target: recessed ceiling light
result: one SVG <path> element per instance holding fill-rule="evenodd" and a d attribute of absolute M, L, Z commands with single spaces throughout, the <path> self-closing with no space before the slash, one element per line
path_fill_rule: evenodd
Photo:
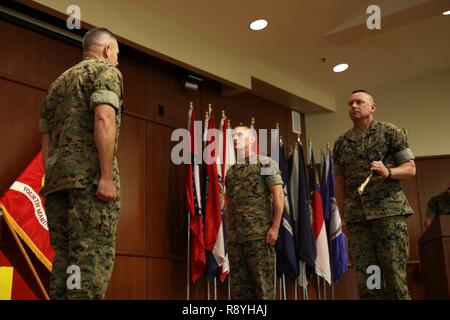
<path fill-rule="evenodd" d="M 267 27 L 268 23 L 268 21 L 264 19 L 258 19 L 260 20 L 256 20 L 251 23 L 250 24 L 250 29 L 251 29 L 255 31 L 261 30 Z"/>
<path fill-rule="evenodd" d="M 443 12 L 443 15 L 450 15 L 450 10 Z"/>
<path fill-rule="evenodd" d="M 342 72 L 348 69 L 349 65 L 345 63 L 341 63 L 343 64 L 335 65 L 337 66 L 333 67 L 333 71 L 337 73 Z"/>

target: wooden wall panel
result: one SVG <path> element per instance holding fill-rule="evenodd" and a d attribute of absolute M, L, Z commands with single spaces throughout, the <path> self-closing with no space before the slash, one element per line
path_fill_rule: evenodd
<path fill-rule="evenodd" d="M 187 90 L 182 87 L 181 79 L 178 79 L 172 75 L 151 70 L 153 71 L 147 73 L 147 90 L 146 111 L 146 115 L 153 121 L 176 128 L 187 128 L 187 113 L 189 108 L 189 104 L 192 100 L 196 109 L 196 119 L 200 119 L 200 117 L 198 105 L 199 105 L 198 92 Z M 159 105 L 164 106 L 164 116 L 159 115 Z"/>
<path fill-rule="evenodd" d="M 133 300 L 145 300 L 147 297 L 146 289 L 147 275 L 147 271 L 146 267 L 147 263 L 145 257 L 133 257 L 116 255 L 113 273 L 111 279 L 110 285 L 107 292 L 106 299 Z"/>
<path fill-rule="evenodd" d="M 119 60 L 119 68 L 122 73 L 124 81 L 124 101 L 125 111 L 134 113 L 140 115 L 145 116 L 146 92 L 146 76 L 145 67 L 133 61 L 132 59 L 125 57 L 124 58 L 120 57 Z"/>
<path fill-rule="evenodd" d="M 178 259 L 148 259 L 147 264 L 148 264 L 147 273 L 148 280 L 147 287 L 147 299 L 160 299 L 181 300 L 186 299 L 186 284 L 184 268 L 184 264 L 182 260 Z"/>
<path fill-rule="evenodd" d="M 2 21 L 0 21 L 0 31 L 3 35 L 3 42 L 1 49 L 3 52 L 3 58 L 2 69 L 0 72 L 41 85 L 47 86 L 45 74 L 47 70 L 47 38 L 43 35 L 35 33 Z"/>
<path fill-rule="evenodd" d="M 38 127 L 39 123 L 41 106 L 44 96 L 44 92 L 13 82 L 0 78 L 0 116 L 1 120 L 0 131 L 0 195 L 4 192 L 25 168 L 37 153 L 40 149 L 40 136 Z"/>
<path fill-rule="evenodd" d="M 45 68 L 45 72 L 43 76 L 44 85 L 47 87 L 52 83 L 66 70 L 76 64 L 80 62 L 82 58 L 82 53 L 81 49 L 75 48 L 74 46 L 70 45 L 47 38 L 45 42 L 46 52 L 46 57 L 38 64 L 43 64 Z"/>
<path fill-rule="evenodd" d="M 184 247 L 186 236 L 186 217 L 184 183 L 185 179 L 183 166 L 176 166 L 171 160 L 171 149 L 174 144 L 170 140 L 171 134 L 173 129 L 159 125 L 149 124 L 147 127 L 147 173 L 146 183 L 148 190 L 147 224 L 148 240 L 148 249 L 151 254 L 167 256 L 181 256 L 185 250 Z"/>
<path fill-rule="evenodd" d="M 122 119 L 122 123 L 118 151 L 118 158 L 120 170 L 121 186 L 121 213 L 118 227 L 117 246 L 117 250 L 121 251 L 146 253 L 146 216 L 145 212 L 146 194 L 145 175 L 146 171 L 145 144 L 145 121 L 124 114 Z"/>

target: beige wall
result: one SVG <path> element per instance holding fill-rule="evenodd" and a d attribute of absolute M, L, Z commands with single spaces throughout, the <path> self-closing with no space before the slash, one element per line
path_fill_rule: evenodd
<path fill-rule="evenodd" d="M 81 20 L 95 26 L 101 26 L 109 28 L 112 32 L 121 37 L 150 50 L 155 55 L 172 62 L 190 66 L 195 69 L 242 88 L 251 89 L 251 78 L 255 77 L 278 88 L 292 95 L 303 98 L 316 104 L 324 110 L 335 110 L 335 101 L 334 97 L 274 69 L 253 59 L 246 59 L 228 50 L 224 50 L 214 39 L 207 39 L 197 34 L 190 33 L 180 26 L 169 23 L 163 19 L 124 0 L 34 0 L 34 2 L 65 14 L 68 6 L 74 4 L 79 5 L 81 12 Z"/>
<path fill-rule="evenodd" d="M 450 69 L 386 85 L 379 88 L 369 89 L 373 95 L 378 108 L 375 114 L 376 119 L 393 123 L 400 127 L 404 127 L 409 133 L 410 146 L 416 156 L 426 156 L 450 154 Z M 333 145 L 337 137 L 353 126 L 347 114 L 347 102 L 348 96 L 344 96 L 337 99 L 337 112 L 333 113 L 310 115 L 306 116 L 307 137 L 312 139 L 315 154 L 328 142 Z"/>

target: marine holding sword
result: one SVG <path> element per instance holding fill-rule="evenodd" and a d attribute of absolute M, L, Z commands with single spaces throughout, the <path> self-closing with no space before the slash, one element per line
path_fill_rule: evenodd
<path fill-rule="evenodd" d="M 406 219 L 413 211 L 400 186 L 400 181 L 414 176 L 416 172 L 414 158 L 408 144 L 406 131 L 392 124 L 375 120 L 373 115 L 377 107 L 372 96 L 363 90 L 355 90 L 349 97 L 348 112 L 354 126 L 335 142 L 333 153 L 335 168 L 335 189 L 337 203 L 348 239 L 351 258 L 355 269 L 360 299 L 410 299 L 407 283 L 406 271 L 409 249 L 409 240 Z M 370 276 L 377 272 L 369 266 L 377 266 L 381 272 L 380 282 Z"/>

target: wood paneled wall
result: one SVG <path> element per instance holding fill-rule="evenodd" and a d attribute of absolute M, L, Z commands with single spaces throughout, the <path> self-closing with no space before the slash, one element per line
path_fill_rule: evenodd
<path fill-rule="evenodd" d="M 240 123 L 249 124 L 251 117 L 255 116 L 257 128 L 274 128 L 276 122 L 280 123 L 280 134 L 285 137 L 286 145 L 293 145 L 297 138 L 291 131 L 290 110 L 247 92 L 229 97 L 221 96 L 219 84 L 207 80 L 198 91 L 188 91 L 183 88 L 178 69 L 163 62 L 128 49 L 122 51 L 119 67 L 124 75 L 125 97 L 125 107 L 118 151 L 121 174 L 121 188 L 122 206 L 118 232 L 116 261 L 107 299 L 186 299 L 186 229 L 187 221 L 184 189 L 185 167 L 173 165 L 170 159 L 170 151 L 176 142 L 170 142 L 173 129 L 186 127 L 189 102 L 194 102 L 197 120 L 202 119 L 209 103 L 213 105 L 215 118 L 218 125 L 221 110 L 225 110 L 233 125 Z M 81 54 L 80 49 L 7 22 L 0 21 L 0 194 L 5 191 L 40 149 L 38 125 L 41 104 L 49 85 L 66 69 L 79 61 Z M 418 160 L 418 174 L 416 178 L 405 183 L 405 190 L 417 213 L 409 220 L 411 240 L 411 261 L 410 274 L 415 298 L 421 298 L 420 275 L 418 271 L 417 239 L 423 231 L 423 214 L 426 199 L 441 189 L 438 182 L 443 179 L 444 174 L 434 174 L 436 166 L 441 166 L 448 173 L 448 158 Z M 350 270 L 338 284 L 335 290 L 335 299 L 357 299 L 354 275 Z M 206 282 L 202 279 L 191 285 L 191 299 L 206 299 Z M 225 299 L 227 295 L 227 284 L 219 284 L 219 298 Z M 315 283 L 310 284 L 310 298 L 315 299 Z M 164 106 L 164 116 L 158 115 L 159 105 Z M 4 242 L 0 244 L 0 249 L 12 245 Z M 293 290 L 291 285 L 288 289 L 289 296 L 293 297 Z M 302 129 L 305 123 L 302 114 Z"/>

